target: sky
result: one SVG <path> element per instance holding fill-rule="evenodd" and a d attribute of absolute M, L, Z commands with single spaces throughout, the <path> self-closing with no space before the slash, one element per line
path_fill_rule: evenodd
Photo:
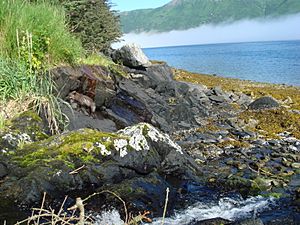
<path fill-rule="evenodd" d="M 261 20 L 246 20 L 240 21 L 230 24 L 220 24 L 216 26 L 211 24 L 203 25 L 199 27 L 183 31 L 174 31 L 162 33 L 149 33 L 133 34 L 135 33 L 126 34 L 122 37 L 123 41 L 115 44 L 111 47 L 118 48 L 127 43 L 136 43 L 145 48 L 153 47 L 174 46 L 183 45 L 204 44 L 223 43 L 242 42 L 288 40 L 300 40 L 300 31 L 299 27 L 300 21 L 300 13 L 292 16 L 282 17 L 277 19 Z M 113 9 L 121 11 L 126 11 L 145 8 L 156 8 L 162 6 L 171 1 L 172 0 L 110 0 L 113 5 Z"/>
<path fill-rule="evenodd" d="M 152 8 L 156 8 L 162 6 L 171 1 L 172 0 L 111 0 L 112 6 L 113 4 L 113 9 L 120 11 L 128 11 L 138 9 Z"/>
<path fill-rule="evenodd" d="M 248 20 L 238 21 L 234 23 L 217 25 L 217 26 L 208 24 L 195 28 L 183 31 L 174 31 L 162 33 L 144 33 L 138 34 L 130 33 L 123 36 L 123 42 L 113 45 L 114 49 L 120 47 L 126 43 L 136 43 L 144 48 L 155 47 L 170 46 L 187 45 L 202 44 L 225 43 L 243 42 L 262 41 L 291 40 L 300 40 L 300 31 L 299 27 L 300 21 L 300 14 L 265 21 L 255 20 Z"/>

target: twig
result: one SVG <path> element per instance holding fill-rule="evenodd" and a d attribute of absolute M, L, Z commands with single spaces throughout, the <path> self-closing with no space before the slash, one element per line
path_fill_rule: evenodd
<path fill-rule="evenodd" d="M 166 191 L 166 196 L 164 209 L 163 214 L 161 225 L 165 224 L 164 223 L 166 214 L 168 202 L 169 194 L 169 188 L 167 188 Z"/>
<path fill-rule="evenodd" d="M 79 170 L 83 169 L 85 166 L 85 165 L 82 166 L 68 173 L 71 175 L 76 174 L 77 174 Z"/>
<path fill-rule="evenodd" d="M 83 200 L 83 202 L 87 201 L 88 200 L 94 196 L 99 195 L 104 193 L 108 193 L 113 195 L 114 196 L 120 201 L 124 204 L 123 205 L 125 213 L 125 224 L 127 224 L 129 219 L 128 214 L 128 213 L 125 201 L 119 196 L 115 193 L 111 191 L 107 190 L 103 190 L 103 191 L 96 193 L 94 193 Z"/>
<path fill-rule="evenodd" d="M 46 192 L 45 191 L 43 197 L 41 207 L 39 211 L 37 223 L 38 225 L 40 220 L 40 216 L 42 212 L 41 208 L 42 210 L 44 207 L 45 200 L 46 196 Z"/>
<path fill-rule="evenodd" d="M 68 197 L 69 196 L 65 196 L 65 198 L 61 205 L 60 210 L 59 209 L 58 215 L 60 215 L 62 213 L 63 209 L 63 207 Z"/>
<path fill-rule="evenodd" d="M 80 197 L 76 198 L 76 204 L 67 210 L 74 210 L 79 209 L 80 212 L 78 225 L 84 225 L 85 213 L 85 211 L 83 201 Z"/>

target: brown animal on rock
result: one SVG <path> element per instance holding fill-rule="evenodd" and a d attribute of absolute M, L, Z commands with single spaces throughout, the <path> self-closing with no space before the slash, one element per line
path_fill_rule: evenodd
<path fill-rule="evenodd" d="M 95 102 L 89 97 L 85 95 L 79 93 L 75 91 L 71 91 L 73 92 L 69 93 L 68 98 L 69 99 L 76 101 L 79 105 L 90 108 L 91 113 L 95 113 L 96 107 Z"/>

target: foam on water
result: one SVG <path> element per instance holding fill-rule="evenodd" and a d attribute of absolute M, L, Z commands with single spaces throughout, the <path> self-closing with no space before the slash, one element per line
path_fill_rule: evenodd
<path fill-rule="evenodd" d="M 177 211 L 173 216 L 165 219 L 164 225 L 173 225 L 177 224 L 186 225 L 190 224 L 192 222 L 199 221 L 216 218 L 221 218 L 234 221 L 234 220 L 243 218 L 256 217 L 256 214 L 265 210 L 269 209 L 270 206 L 275 204 L 275 198 L 253 197 L 249 198 L 245 200 L 241 199 L 236 199 L 225 197 L 216 202 L 206 203 L 199 202 L 191 206 L 186 209 L 181 211 Z M 123 225 L 124 223 L 121 219 L 119 213 L 115 210 L 111 210 L 113 211 L 104 212 L 97 217 L 97 225 Z M 152 225 L 160 225 L 163 218 L 154 218 Z"/>
<path fill-rule="evenodd" d="M 124 225 L 124 221 L 121 218 L 119 212 L 117 210 L 113 209 L 114 210 L 104 211 L 99 215 L 96 216 L 95 221 L 96 219 L 95 225 Z"/>

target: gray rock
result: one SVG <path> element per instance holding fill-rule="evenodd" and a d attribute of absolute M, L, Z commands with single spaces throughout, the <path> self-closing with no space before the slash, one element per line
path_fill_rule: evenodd
<path fill-rule="evenodd" d="M 211 95 L 210 97 L 209 95 L 209 99 L 214 102 L 219 103 L 221 103 L 226 102 L 226 98 L 225 100 L 224 96 Z"/>
<path fill-rule="evenodd" d="M 8 176 L 8 171 L 6 167 L 3 163 L 0 162 L 0 178 L 2 178 L 6 176 L 7 174 Z"/>
<path fill-rule="evenodd" d="M 191 225 L 218 225 L 225 224 L 223 225 L 230 224 L 231 224 L 231 221 L 225 219 L 219 218 L 212 218 L 214 219 L 209 219 L 201 221 L 195 222 L 196 223 L 191 223 Z"/>
<path fill-rule="evenodd" d="M 256 110 L 272 108 L 276 108 L 280 106 L 278 102 L 273 98 L 268 96 L 264 96 L 266 97 L 262 97 L 258 99 L 257 99 L 251 103 L 248 107 L 248 108 L 252 110 Z"/>
<path fill-rule="evenodd" d="M 261 219 L 247 219 L 234 223 L 234 225 L 264 225 L 264 224 Z"/>
<path fill-rule="evenodd" d="M 90 128 L 105 132 L 112 132 L 117 131 L 116 125 L 114 121 L 109 119 L 101 118 L 98 117 L 97 119 L 90 116 L 85 115 L 83 112 L 81 112 L 74 110 L 73 111 L 69 108 L 65 106 L 62 106 L 62 112 L 66 114 L 69 119 L 69 123 L 67 127 L 68 130 L 77 130 L 83 128 Z"/>
<path fill-rule="evenodd" d="M 24 170 L 18 166 L 18 161 L 10 161 L 9 176 L 5 181 L 0 183 L 0 192 L 10 200 L 27 204 L 31 204 L 40 200 L 43 191 L 55 198 L 59 194 L 65 194 L 69 191 L 80 190 L 85 187 L 90 187 L 93 183 L 99 187 L 106 185 L 116 184 L 128 179 L 139 177 L 143 180 L 145 176 L 157 171 L 163 183 L 166 175 L 175 177 L 180 180 L 189 179 L 199 182 L 197 174 L 199 172 L 198 167 L 190 156 L 185 153 L 179 145 L 172 141 L 168 135 L 161 132 L 149 124 L 142 123 L 131 127 L 128 127 L 113 134 L 98 132 L 88 129 L 82 129 L 70 132 L 66 132 L 54 138 L 50 138 L 37 144 L 51 152 L 52 159 L 50 163 L 47 154 L 38 156 L 37 160 L 37 164 L 32 164 Z M 51 148 L 56 148 L 70 144 L 70 137 L 75 152 L 80 152 L 81 156 L 85 155 L 94 158 L 89 163 L 75 154 L 69 154 L 67 161 L 60 160 L 58 156 L 61 153 L 54 151 L 52 152 Z M 100 136 L 87 146 L 79 137 L 87 137 L 92 134 Z M 73 170 L 67 162 L 73 163 L 75 168 L 85 165 L 78 173 L 69 173 Z M 27 157 L 31 150 L 31 146 L 27 145 L 26 149 L 22 149 L 23 157 Z M 4 170 L 3 175 L 7 174 Z M 162 186 L 164 191 L 165 186 Z"/>
<path fill-rule="evenodd" d="M 151 63 L 147 57 L 138 45 L 133 43 L 134 44 L 129 44 L 125 45 L 119 49 L 114 52 L 113 57 L 114 61 L 120 62 L 124 63 L 122 64 L 131 68 L 149 67 L 151 64 Z"/>

